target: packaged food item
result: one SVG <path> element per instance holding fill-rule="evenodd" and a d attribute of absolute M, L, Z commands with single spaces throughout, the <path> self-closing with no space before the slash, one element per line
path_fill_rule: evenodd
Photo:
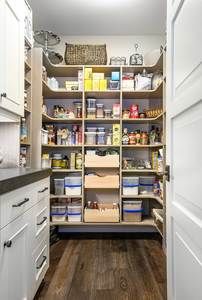
<path fill-rule="evenodd" d="M 148 136 L 147 132 L 142 132 L 141 135 L 141 144 L 143 145 L 147 145 L 148 143 Z"/>
<path fill-rule="evenodd" d="M 99 103 L 101 104 L 96 104 L 96 109 L 97 107 L 96 112 L 96 117 L 99 118 L 104 118 L 104 104 L 103 104 Z"/>
<path fill-rule="evenodd" d="M 61 168 L 62 154 L 54 154 L 52 160 L 52 168 L 55 169 L 60 169 Z"/>
<path fill-rule="evenodd" d="M 84 79 L 87 80 L 92 79 L 92 68 L 85 67 L 87 68 L 85 68 Z"/>
<path fill-rule="evenodd" d="M 76 160 L 75 165 L 76 169 L 82 169 L 82 153 L 80 152 L 76 154 L 76 155 L 75 162 Z"/>
<path fill-rule="evenodd" d="M 20 147 L 20 157 L 19 166 L 22 167 L 26 167 L 27 163 L 27 158 L 26 160 L 27 152 L 27 148 L 25 147 Z"/>
<path fill-rule="evenodd" d="M 120 72 L 116 71 L 112 71 L 111 74 L 111 80 L 114 81 L 119 81 L 120 79 Z"/>
<path fill-rule="evenodd" d="M 110 109 L 104 109 L 104 117 L 107 118 L 111 118 L 112 114 L 112 110 Z"/>
<path fill-rule="evenodd" d="M 120 145 L 120 124 L 113 124 L 113 145 Z"/>
<path fill-rule="evenodd" d="M 95 91 L 99 91 L 100 89 L 100 80 L 93 79 L 92 84 L 92 90 Z"/>
<path fill-rule="evenodd" d="M 100 91 L 106 91 L 107 89 L 107 80 L 105 79 L 101 79 L 100 82 Z"/>
<path fill-rule="evenodd" d="M 136 145 L 140 145 L 141 143 L 141 137 L 140 130 L 137 130 L 135 133 L 135 135 Z"/>
<path fill-rule="evenodd" d="M 130 118 L 134 119 L 139 118 L 139 116 L 138 105 L 132 104 L 130 107 Z"/>
<path fill-rule="evenodd" d="M 136 143 L 136 134 L 134 132 L 130 132 L 129 135 L 129 144 L 131 145 L 135 145 Z"/>
<path fill-rule="evenodd" d="M 130 117 L 130 111 L 126 109 L 124 110 L 123 111 L 122 118 L 125 119 L 131 118 Z"/>
<path fill-rule="evenodd" d="M 20 133 L 20 141 L 23 142 L 27 142 L 28 138 L 28 130 L 26 122 L 26 119 L 25 118 L 21 118 L 21 122 Z"/>
<path fill-rule="evenodd" d="M 113 103 L 113 118 L 120 118 L 120 104 L 119 103 L 115 103 L 114 105 Z"/>
<path fill-rule="evenodd" d="M 70 169 L 75 169 L 75 161 L 76 153 L 72 152 L 70 155 Z"/>
<path fill-rule="evenodd" d="M 92 83 L 92 79 L 85 79 L 85 91 L 92 91 L 92 87 L 93 87 Z"/>
<path fill-rule="evenodd" d="M 109 129 L 109 130 L 106 137 L 106 144 L 108 145 L 112 145 L 112 140 L 113 136 L 112 129 Z"/>
<path fill-rule="evenodd" d="M 76 101 L 72 104 L 74 104 L 75 110 L 75 114 L 76 118 L 82 118 L 82 102 L 80 101 Z"/>
<path fill-rule="evenodd" d="M 87 108 L 87 118 L 90 119 L 95 119 L 96 117 L 96 108 Z"/>
<path fill-rule="evenodd" d="M 126 128 L 125 127 L 123 132 L 122 139 L 122 144 L 124 145 L 128 145 L 129 143 L 130 137 L 129 139 L 128 129 Z"/>

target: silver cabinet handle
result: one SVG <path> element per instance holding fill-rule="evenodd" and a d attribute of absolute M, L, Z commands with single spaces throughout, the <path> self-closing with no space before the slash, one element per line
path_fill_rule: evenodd
<path fill-rule="evenodd" d="M 4 243 L 4 249 L 5 247 L 10 248 L 12 245 L 12 241 L 10 240 L 6 241 Z"/>
<path fill-rule="evenodd" d="M 43 217 L 43 220 L 41 222 L 37 223 L 38 226 L 42 225 L 47 219 L 47 217 Z"/>
<path fill-rule="evenodd" d="M 24 200 L 16 204 L 12 205 L 12 207 L 20 207 L 21 206 L 30 200 L 29 198 L 25 198 Z"/>
<path fill-rule="evenodd" d="M 38 193 L 42 193 L 46 191 L 47 189 L 48 191 L 48 187 L 45 187 L 45 188 L 39 191 L 38 192 Z"/>
<path fill-rule="evenodd" d="M 5 97 L 3 98 L 7 98 L 7 94 L 5 93 L 1 93 L 0 97 L 1 95 L 1 98 Z"/>

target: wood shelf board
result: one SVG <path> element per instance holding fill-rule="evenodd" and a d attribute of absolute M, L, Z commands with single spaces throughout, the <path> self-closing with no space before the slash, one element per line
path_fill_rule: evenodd
<path fill-rule="evenodd" d="M 82 91 L 68 91 L 64 88 L 61 88 L 54 90 L 49 87 L 45 81 L 43 81 L 43 97 L 46 99 L 78 99 L 82 99 L 82 95 L 83 95 Z"/>
<path fill-rule="evenodd" d="M 108 90 L 106 91 L 85 91 L 85 98 L 89 97 L 99 99 L 120 99 L 120 90 Z"/>
<path fill-rule="evenodd" d="M 65 195 L 57 195 L 51 194 L 50 197 L 50 199 L 54 199 L 61 198 L 59 199 L 73 198 L 71 199 L 80 198 L 81 200 L 82 196 L 83 195 L 78 196 L 72 195 L 73 196 Z"/>
<path fill-rule="evenodd" d="M 84 147 L 89 148 L 89 147 L 92 148 L 118 148 L 121 146 L 119 145 L 84 145 Z"/>
<path fill-rule="evenodd" d="M 165 113 L 161 113 L 160 115 L 154 118 L 144 118 L 130 119 L 132 118 L 124 119 L 123 117 L 122 122 L 125 123 L 140 123 L 155 122 L 161 122 L 162 120 L 162 118 L 164 114 Z"/>
<path fill-rule="evenodd" d="M 138 148 L 136 149 L 141 148 L 139 149 L 144 148 L 160 148 L 164 146 L 163 144 L 157 144 L 155 145 L 122 145 L 122 148 Z"/>
<path fill-rule="evenodd" d="M 42 147 L 47 148 L 82 148 L 81 144 L 80 146 L 78 145 L 50 145 L 42 144 Z"/>
<path fill-rule="evenodd" d="M 122 199 L 133 199 L 131 198 L 136 199 L 147 199 L 156 200 L 159 204 L 163 205 L 163 201 L 159 196 L 151 195 L 122 195 L 122 197 L 121 195 Z"/>
<path fill-rule="evenodd" d="M 82 170 L 74 169 L 56 169 L 52 168 L 52 172 L 55 173 L 77 173 L 82 172 Z"/>
<path fill-rule="evenodd" d="M 69 124 L 74 123 L 81 123 L 83 119 L 82 118 L 66 119 L 60 118 L 56 118 L 49 116 L 45 114 L 43 114 L 42 117 L 42 122 L 47 123 L 62 123 L 60 124 L 71 123 Z"/>
<path fill-rule="evenodd" d="M 106 118 L 100 119 L 92 119 L 86 118 L 83 120 L 87 123 L 91 123 L 91 124 L 95 123 L 102 124 L 106 124 L 119 123 L 121 119 Z"/>
<path fill-rule="evenodd" d="M 29 142 L 20 142 L 20 145 L 23 146 L 31 146 L 31 143 Z"/>
<path fill-rule="evenodd" d="M 135 91 L 137 90 L 131 91 L 122 91 L 123 99 L 123 103 L 125 99 L 161 99 L 163 96 L 163 83 L 162 83 L 154 90 L 145 90 Z"/>
<path fill-rule="evenodd" d="M 149 169 L 132 169 L 126 170 L 128 169 L 122 169 L 122 171 L 121 169 L 122 173 L 153 173 L 157 174 L 158 173 L 157 170 Z"/>

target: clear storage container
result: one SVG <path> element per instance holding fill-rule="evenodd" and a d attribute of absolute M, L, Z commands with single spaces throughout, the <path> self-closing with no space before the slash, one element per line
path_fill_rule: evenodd
<path fill-rule="evenodd" d="M 122 181 L 123 191 L 123 195 L 134 195 L 132 196 L 138 195 L 139 179 L 139 177 L 123 177 Z"/>
<path fill-rule="evenodd" d="M 139 190 L 140 194 L 153 194 L 153 187 L 155 180 L 155 176 L 141 176 L 139 180 Z"/>
<path fill-rule="evenodd" d="M 105 132 L 98 132 L 97 135 L 97 145 L 105 145 L 106 144 L 105 141 Z"/>
<path fill-rule="evenodd" d="M 73 195 L 79 196 L 81 195 L 82 185 L 82 178 L 80 177 L 75 177 L 71 176 L 73 177 L 68 176 L 70 177 L 65 177 L 65 194 L 69 196 L 75 196 Z"/>
<path fill-rule="evenodd" d="M 97 129 L 97 127 L 86 127 L 86 131 L 88 132 L 92 132 L 96 133 Z"/>
<path fill-rule="evenodd" d="M 64 195 L 64 179 L 54 179 L 54 185 L 55 195 Z"/>
<path fill-rule="evenodd" d="M 86 145 L 95 145 L 96 143 L 96 132 L 85 132 L 86 140 Z"/>
<path fill-rule="evenodd" d="M 87 118 L 90 119 L 95 119 L 96 117 L 96 108 L 87 108 Z"/>
<path fill-rule="evenodd" d="M 66 221 L 66 213 L 67 215 L 66 205 L 59 204 L 55 204 L 51 206 L 51 213 L 52 221 L 55 222 L 62 222 Z"/>
<path fill-rule="evenodd" d="M 94 98 L 87 98 L 86 103 L 87 101 L 87 108 L 91 108 L 95 109 L 96 107 L 96 99 Z"/>
<path fill-rule="evenodd" d="M 68 221 L 71 222 L 81 222 L 81 221 L 82 206 L 81 205 L 69 204 L 68 207 Z"/>
<path fill-rule="evenodd" d="M 96 113 L 96 117 L 99 118 L 104 118 L 104 104 L 96 104 L 96 109 L 97 107 Z"/>
<path fill-rule="evenodd" d="M 141 222 L 142 220 L 142 201 L 123 201 L 123 221 L 126 222 Z"/>
<path fill-rule="evenodd" d="M 112 116 L 112 110 L 110 109 L 105 109 L 104 112 L 104 117 L 107 118 L 111 118 Z"/>

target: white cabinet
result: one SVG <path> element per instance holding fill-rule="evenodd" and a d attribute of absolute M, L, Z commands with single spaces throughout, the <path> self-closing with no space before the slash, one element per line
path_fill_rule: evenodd
<path fill-rule="evenodd" d="M 11 300 L 32 300 L 49 266 L 49 177 L 38 182 L 26 186 L 1 196 L 0 197 L 0 243 L 0 299 Z M 6 217 L 2 218 L 4 214 Z"/>
<path fill-rule="evenodd" d="M 0 107 L 6 110 L 18 115 L 23 116 L 24 112 L 24 0 L 0 0 L 0 67 Z"/>

